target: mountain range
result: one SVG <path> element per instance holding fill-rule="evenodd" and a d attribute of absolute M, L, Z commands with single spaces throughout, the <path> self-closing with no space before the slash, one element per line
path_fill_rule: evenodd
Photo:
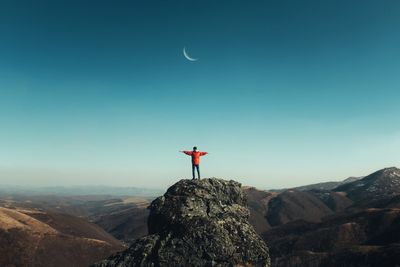
<path fill-rule="evenodd" d="M 393 167 L 383 169 L 362 178 L 335 187 L 331 190 L 318 190 L 314 189 L 302 191 L 288 189 L 275 197 L 268 204 L 267 220 L 273 227 L 260 234 L 269 245 L 273 266 L 281 267 L 292 266 L 396 266 L 400 261 L 400 170 Z"/>
<path fill-rule="evenodd" d="M 297 266 L 396 266 L 400 260 L 400 170 L 394 167 L 380 170 L 364 177 L 352 177 L 340 182 L 329 182 L 279 190 L 262 190 L 247 186 L 242 186 L 250 213 L 249 222 L 268 245 L 272 266 L 280 267 Z M 140 195 L 101 195 L 18 194 L 9 192 L 0 194 L 0 235 L 0 266 L 24 266 L 24 262 L 34 261 L 37 266 L 55 266 L 39 255 L 51 255 L 56 247 L 59 255 L 53 257 L 57 262 L 57 266 L 69 266 L 68 261 L 73 261 L 74 266 L 86 266 L 124 249 L 138 239 L 148 235 L 148 226 L 149 206 L 154 197 Z M 31 244 L 37 244 L 36 250 L 44 254 L 27 252 L 32 251 Z M 70 247 L 78 248 L 86 253 L 78 253 Z"/>

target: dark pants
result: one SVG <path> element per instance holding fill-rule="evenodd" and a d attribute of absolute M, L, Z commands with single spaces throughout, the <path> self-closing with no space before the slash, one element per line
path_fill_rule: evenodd
<path fill-rule="evenodd" d="M 195 178 L 195 169 L 197 169 L 198 179 L 200 179 L 200 172 L 199 165 L 192 164 L 192 176 L 194 180 Z"/>

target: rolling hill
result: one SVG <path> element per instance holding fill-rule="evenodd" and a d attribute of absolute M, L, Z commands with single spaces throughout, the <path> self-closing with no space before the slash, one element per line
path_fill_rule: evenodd
<path fill-rule="evenodd" d="M 0 266 L 86 266 L 115 252 L 123 249 L 124 245 L 98 226 L 84 219 L 64 214 L 48 213 L 43 211 L 31 209 L 15 209 L 0 207 Z"/>

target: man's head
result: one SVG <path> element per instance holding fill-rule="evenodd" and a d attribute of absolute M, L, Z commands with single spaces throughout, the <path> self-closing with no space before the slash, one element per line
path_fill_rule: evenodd
<path fill-rule="evenodd" d="M 193 147 L 193 151 L 197 151 L 197 147 L 195 147 L 197 146 Z"/>

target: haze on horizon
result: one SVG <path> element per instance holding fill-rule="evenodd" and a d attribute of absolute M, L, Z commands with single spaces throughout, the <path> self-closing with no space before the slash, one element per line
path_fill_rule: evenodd
<path fill-rule="evenodd" d="M 202 158 L 202 177 L 216 176 L 263 188 L 280 188 L 365 175 L 384 167 L 399 166 L 400 132 L 398 100 L 400 96 L 400 2 L 363 0 L 329 1 L 298 1 L 113 1 L 1 1 L 0 6 L 0 185 L 104 185 L 160 188 L 191 175 L 189 158 L 177 151 L 197 146 L 211 154 Z M 197 61 L 191 63 L 181 54 L 184 46 Z"/>

